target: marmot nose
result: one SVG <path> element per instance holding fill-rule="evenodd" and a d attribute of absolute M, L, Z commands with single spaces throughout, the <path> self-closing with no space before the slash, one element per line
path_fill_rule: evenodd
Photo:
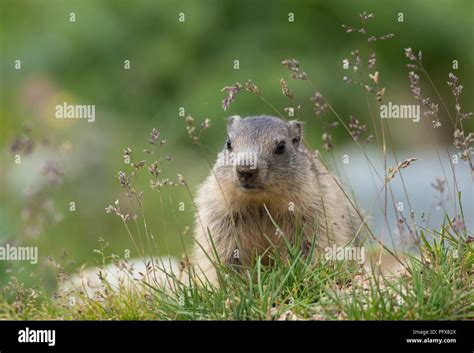
<path fill-rule="evenodd" d="M 258 173 L 258 169 L 255 168 L 253 169 L 248 166 L 237 166 L 236 169 L 238 178 L 241 183 L 246 184 L 250 184 L 255 181 L 256 178 Z"/>

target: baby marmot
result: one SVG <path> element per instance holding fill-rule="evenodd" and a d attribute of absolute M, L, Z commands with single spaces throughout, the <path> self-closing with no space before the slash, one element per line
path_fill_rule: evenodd
<path fill-rule="evenodd" d="M 302 141 L 302 124 L 297 121 L 287 122 L 271 116 L 260 116 L 244 118 L 234 116 L 228 119 L 228 138 L 221 154 L 211 173 L 200 187 L 196 201 L 197 211 L 195 230 L 196 243 L 192 257 L 197 275 L 213 283 L 218 282 L 214 262 L 232 265 L 251 266 L 257 255 L 263 255 L 263 263 L 268 262 L 268 254 L 275 250 L 284 256 L 287 248 L 285 238 L 292 244 L 301 244 L 302 251 L 309 251 L 314 240 L 316 248 L 320 250 L 332 245 L 343 246 L 351 242 L 357 232 L 360 222 L 356 212 L 336 181 L 317 156 L 306 149 Z M 303 237 L 297 242 L 296 235 Z"/>

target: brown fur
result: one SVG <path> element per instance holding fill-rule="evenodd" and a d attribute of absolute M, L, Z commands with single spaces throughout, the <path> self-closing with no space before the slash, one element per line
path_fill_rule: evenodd
<path fill-rule="evenodd" d="M 320 250 L 334 243 L 339 246 L 347 245 L 357 232 L 359 224 L 355 211 L 334 179 L 315 154 L 308 152 L 302 142 L 301 122 L 293 121 L 288 123 L 275 117 L 262 116 L 243 119 L 234 116 L 229 119 L 228 132 L 233 152 L 258 152 L 258 185 L 263 186 L 260 192 L 247 192 L 240 187 L 235 166 L 227 165 L 216 165 L 199 189 L 196 201 L 197 209 L 195 232 L 196 243 L 192 257 L 197 275 L 217 285 L 216 271 L 213 262 L 251 266 L 257 255 L 262 255 L 264 262 L 268 260 L 268 251 L 277 251 L 284 256 L 286 252 L 284 237 L 294 244 L 296 233 L 302 234 L 302 251 L 308 251 L 316 235 L 316 248 Z M 279 155 L 275 154 L 275 145 L 284 140 L 286 144 L 285 154 Z M 218 260 L 213 251 L 214 246 L 217 253 Z M 273 222 L 280 227 L 279 233 Z"/>

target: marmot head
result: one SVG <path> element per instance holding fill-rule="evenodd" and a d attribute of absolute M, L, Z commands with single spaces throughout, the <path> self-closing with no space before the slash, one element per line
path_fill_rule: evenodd
<path fill-rule="evenodd" d="M 249 197 L 269 193 L 276 195 L 289 189 L 296 191 L 301 180 L 308 172 L 310 165 L 308 158 L 302 147 L 302 123 L 298 121 L 287 122 L 271 116 L 261 116 L 242 118 L 238 116 L 233 116 L 228 119 L 227 132 L 228 136 L 223 150 L 220 154 L 216 166 L 216 173 L 221 181 L 232 185 L 238 193 Z"/>

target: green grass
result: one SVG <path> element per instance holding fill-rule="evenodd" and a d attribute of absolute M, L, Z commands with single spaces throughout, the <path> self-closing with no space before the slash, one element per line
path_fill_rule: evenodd
<path fill-rule="evenodd" d="M 465 230 L 454 226 L 448 215 L 442 228 L 436 231 L 416 227 L 414 213 L 410 222 L 420 244 L 417 255 L 401 254 L 406 269 L 400 275 L 380 275 L 378 269 L 368 270 L 353 263 L 326 261 L 320 257 L 304 257 L 297 245 L 287 244 L 290 256 L 284 259 L 275 258 L 271 267 L 264 266 L 259 258 L 252 269 L 239 269 L 216 264 L 219 276 L 219 288 L 199 282 L 192 277 L 183 283 L 172 274 L 168 276 L 172 290 L 150 284 L 121 287 L 116 291 L 103 279 L 100 293 L 91 299 L 80 291 L 49 293 L 38 278 L 31 279 L 28 283 L 38 283 L 38 287 L 29 287 L 14 276 L 0 290 L 0 319 L 131 320 L 269 320 L 289 319 L 316 320 L 425 320 L 474 319 L 474 292 L 473 279 L 474 257 L 474 238 Z M 167 170 L 167 153 L 162 148 L 165 142 L 154 129 L 151 143 L 148 139 L 146 156 L 133 153 L 135 164 L 119 165 L 129 171 L 118 179 L 128 195 L 123 215 L 118 203 L 108 207 L 109 212 L 121 218 L 136 254 L 149 253 L 174 249 L 163 241 L 169 233 L 168 228 L 177 229 L 180 237 L 176 244 L 185 244 L 183 222 L 175 208 L 173 198 L 188 195 L 194 206 L 191 189 L 181 175 L 176 181 L 170 180 L 176 173 Z M 389 209 L 389 182 L 397 174 L 402 177 L 402 169 L 410 165 L 410 158 L 400 163 L 394 146 L 389 123 L 373 114 L 382 104 L 385 87 L 399 89 L 390 82 L 390 76 L 380 71 L 380 87 L 378 71 L 385 68 L 367 64 L 367 68 L 359 62 L 354 79 L 361 83 L 352 87 L 363 90 L 374 134 L 384 160 L 383 182 L 385 194 L 384 215 Z M 354 136 L 367 128 L 342 119 L 347 113 L 338 112 L 332 107 L 341 105 L 340 101 L 331 103 L 318 91 L 326 80 L 320 74 L 314 81 L 307 79 L 311 92 L 319 92 L 319 113 L 312 120 L 303 111 L 300 115 L 318 126 L 317 130 L 308 129 L 307 141 L 324 138 L 325 149 L 330 150 L 331 135 L 341 140 L 344 130 L 367 159 L 368 164 L 379 174 L 367 156 L 364 139 Z M 410 70 L 415 70 L 430 84 L 422 89 L 424 99 L 436 93 L 436 101 L 454 123 L 456 134 L 453 144 L 465 158 L 472 170 L 467 117 L 461 118 L 460 104 L 452 113 L 441 95 L 422 63 L 421 53 L 408 55 Z M 200 141 L 201 134 L 210 126 L 208 120 L 196 125 L 192 117 L 185 117 L 187 134 L 203 154 L 208 166 L 212 168 L 207 151 L 213 150 L 216 141 L 223 137 L 218 128 L 205 144 Z M 258 111 L 262 102 L 279 116 L 287 116 L 280 108 L 280 99 L 271 99 L 278 90 L 249 89 L 259 103 L 250 109 L 240 106 L 238 111 Z M 77 231 L 67 238 L 79 250 L 92 229 L 106 229 L 111 235 L 117 230 L 108 223 L 87 223 L 100 218 L 92 211 L 81 223 L 88 225 L 89 232 Z M 363 62 L 375 53 L 364 37 L 360 54 Z M 155 193 L 146 204 L 141 197 L 142 189 L 150 181 Z M 162 215 L 159 219 L 159 233 L 150 232 L 153 225 L 148 218 L 159 214 L 158 205 Z M 284 92 L 299 119 L 296 103 L 304 100 Z M 169 142 L 179 143 L 182 136 L 175 128 L 174 120 Z M 105 254 L 105 246 L 99 252 L 103 266 L 116 259 Z M 57 265 L 58 281 L 68 280 L 67 270 Z M 419 79 L 411 75 L 410 94 L 419 89 Z M 456 80 L 450 76 L 453 98 L 459 103 Z M 388 169 L 386 162 L 390 152 L 399 166 Z M 60 245 L 59 237 L 48 237 L 48 248 Z M 353 103 L 359 102 L 360 95 L 339 95 Z M 184 190 L 167 193 L 166 188 L 176 185 L 186 186 Z M 138 174 L 145 173 L 149 179 L 150 166 L 154 172 L 151 180 L 136 179 Z M 436 134 L 430 134 L 441 164 Z M 263 88 L 268 86 L 262 78 L 249 74 Z M 90 203 L 96 199 L 97 187 L 92 187 Z M 58 234 L 74 228 L 66 223 Z M 180 157 L 181 152 L 171 150 L 173 157 Z M 345 129 L 332 130 L 337 122 Z M 323 106 L 331 116 L 322 117 Z M 67 187 L 75 187 L 79 175 Z M 396 214 L 399 222 L 408 217 Z M 431 129 L 433 118 L 425 119 Z M 293 76 L 296 70 L 285 65 Z M 375 259 L 380 248 L 375 244 Z M 224 123 L 216 118 L 216 127 Z M 91 179 L 95 186 L 104 184 Z M 139 216 L 128 214 L 130 208 Z M 333 151 L 329 151 L 332 159 L 336 161 Z M 409 195 L 402 179 L 405 195 Z M 143 103 L 150 99 L 143 95 Z M 451 163 L 455 183 L 454 167 Z"/>
<path fill-rule="evenodd" d="M 453 320 L 474 318 L 474 288 L 473 284 L 474 248 L 466 231 L 456 233 L 452 228 L 452 224 L 448 220 L 439 232 L 432 232 L 433 240 L 426 241 L 426 231 L 420 231 L 422 255 L 406 257 L 406 271 L 396 276 L 381 275 L 357 265 L 347 265 L 347 262 L 318 260 L 312 261 L 295 248 L 291 249 L 289 259 L 274 258 L 275 266 L 266 267 L 258 260 L 253 268 L 245 270 L 217 265 L 220 281 L 218 288 L 205 283 L 200 283 L 191 275 L 184 284 L 173 274 L 168 274 L 172 289 L 152 285 L 124 286 L 114 292 L 104 279 L 101 295 L 91 299 L 83 294 L 75 293 L 76 299 L 72 303 L 69 294 L 57 295 L 53 298 L 47 297 L 43 291 L 25 288 L 15 280 L 3 289 L 0 301 L 0 318 L 17 320 L 30 319 L 101 320 L 338 320 Z"/>

